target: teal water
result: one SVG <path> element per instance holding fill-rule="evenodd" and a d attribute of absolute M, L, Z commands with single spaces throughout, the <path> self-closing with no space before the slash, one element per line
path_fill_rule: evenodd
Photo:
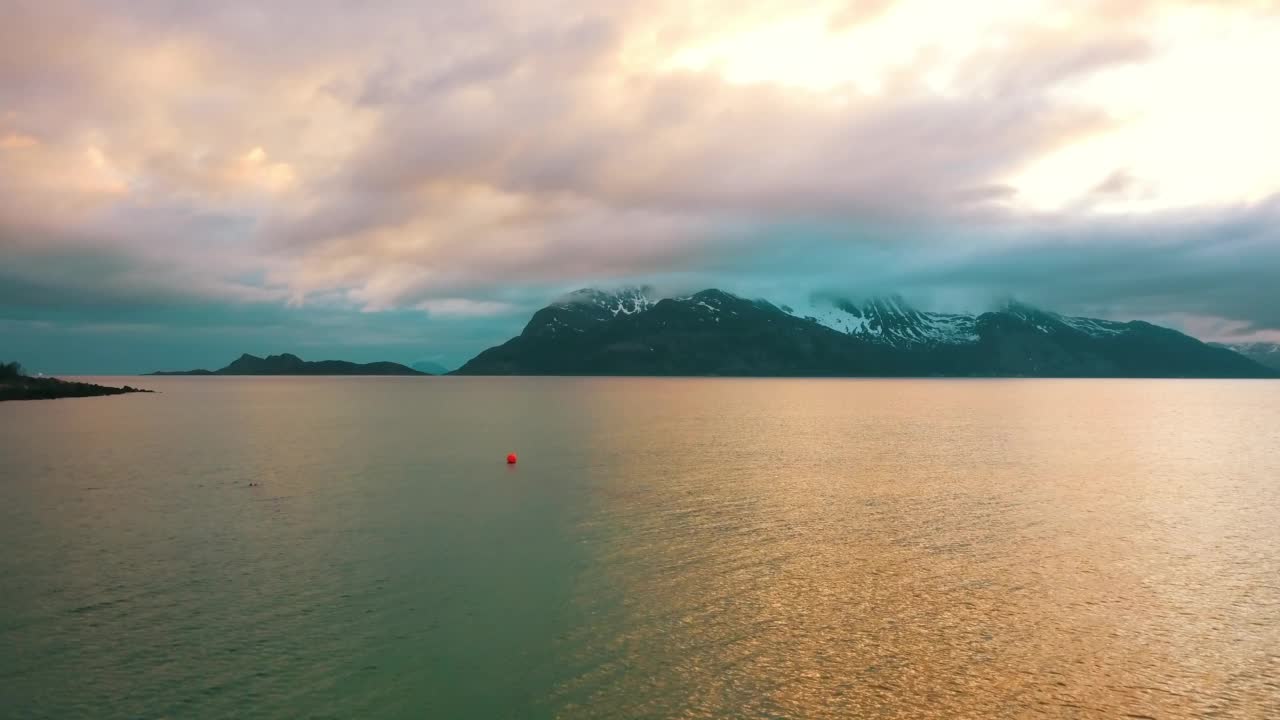
<path fill-rule="evenodd" d="M 1261 381 L 962 381 L 453 378 L 174 378 L 117 379 L 163 391 L 159 394 L 0 404 L 0 718 L 1075 717 L 1280 717 L 1280 383 Z"/>

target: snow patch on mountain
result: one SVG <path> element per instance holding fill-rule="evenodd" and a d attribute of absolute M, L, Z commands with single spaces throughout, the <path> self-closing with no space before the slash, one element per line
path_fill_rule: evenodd
<path fill-rule="evenodd" d="M 1098 337 L 1121 334 L 1127 330 L 1126 324 L 1119 322 L 1078 317 L 1059 316 L 1060 321 L 1072 328 L 1094 337 Z"/>
<path fill-rule="evenodd" d="M 974 316 L 919 311 L 897 296 L 878 298 L 858 303 L 839 298 L 815 296 L 803 302 L 781 306 L 788 313 L 846 334 L 897 347 L 966 343 L 978 341 Z"/>
<path fill-rule="evenodd" d="M 1118 335 L 1127 332 L 1130 328 L 1127 323 L 1090 318 L 1066 316 L 1047 311 L 1014 301 L 1010 301 L 1000 310 L 1021 319 L 1042 332 L 1049 333 L 1065 327 L 1096 338 Z"/>
<path fill-rule="evenodd" d="M 733 316 L 745 301 L 761 308 L 788 314 L 867 341 L 899 348 L 971 344 L 979 341 L 978 317 L 972 314 L 921 311 L 899 296 L 891 295 L 856 301 L 830 295 L 812 295 L 801 299 L 787 298 L 788 302 L 776 304 L 764 299 L 751 300 L 720 290 L 713 289 L 670 299 L 708 317 Z M 573 316 L 551 316 L 544 328 L 552 334 L 566 329 L 581 333 L 594 323 L 647 312 L 657 304 L 659 298 L 652 288 L 643 285 L 607 291 L 591 288 L 574 291 L 551 306 L 573 312 Z M 1010 300 L 998 308 L 997 313 L 1016 318 L 1041 333 L 1078 332 L 1097 338 L 1123 334 L 1131 328 L 1125 323 L 1089 318 L 1064 316 Z"/>
<path fill-rule="evenodd" d="M 978 341 L 977 316 L 969 314 L 921 311 L 899 296 L 886 296 L 856 302 L 836 297 L 815 296 L 806 300 L 777 306 L 783 311 L 846 334 L 863 338 L 869 341 L 897 347 L 968 344 Z M 1088 318 L 1063 316 L 1016 302 L 1010 302 L 999 308 L 999 312 L 1018 318 L 1039 332 L 1048 334 L 1065 330 L 1072 330 L 1096 337 L 1119 335 L 1130 328 L 1124 323 Z"/>
<path fill-rule="evenodd" d="M 646 311 L 655 304 L 651 289 L 647 287 L 625 287 L 610 291 L 605 291 L 589 288 L 578 290 L 570 294 L 555 304 L 564 307 L 585 306 L 602 311 L 610 317 L 616 317 L 620 315 L 631 315 Z M 607 317 L 597 317 L 602 321 Z"/>
<path fill-rule="evenodd" d="M 1245 341 L 1247 342 L 1223 343 L 1211 343 L 1216 346 L 1228 349 L 1251 359 L 1265 366 L 1280 370 L 1280 343 L 1276 343 L 1261 341 Z"/>
<path fill-rule="evenodd" d="M 1254 342 L 1222 343 L 1220 344 L 1237 352 L 1249 355 L 1280 355 L 1280 343 L 1276 343 L 1258 341 Z"/>

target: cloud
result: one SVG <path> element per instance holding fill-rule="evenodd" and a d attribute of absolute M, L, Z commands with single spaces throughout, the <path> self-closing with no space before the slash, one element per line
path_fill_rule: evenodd
<path fill-rule="evenodd" d="M 446 298 L 423 301 L 418 307 L 430 313 L 441 316 L 484 317 L 511 313 L 518 308 L 508 303 L 489 301 L 476 301 L 463 298 Z"/>
<path fill-rule="evenodd" d="M 894 0 L 849 0 L 828 17 L 828 28 L 834 32 L 843 32 L 873 20 L 887 12 L 894 4 Z"/>
<path fill-rule="evenodd" d="M 282 291 L 269 289 L 250 282 L 239 282 L 219 277 L 215 274 L 196 272 L 184 262 L 164 262 L 157 259 L 145 260 L 134 254 L 85 246 L 70 250 L 8 255 L 12 262 L 0 269 L 0 307 L 64 309 L 100 311 L 105 308 L 133 311 L 157 305 L 186 306 L 212 302 L 243 303 L 276 302 L 285 299 Z"/>
<path fill-rule="evenodd" d="M 790 292 L 797 287 L 912 291 L 936 301 L 1010 293 L 1121 316 L 1196 316 L 1248 333 L 1280 328 L 1267 272 L 1276 268 L 1275 206 L 1280 160 L 1270 139 L 1280 105 L 1248 79 L 1278 58 L 1280 15 L 1265 3 L 1117 2 L 960 4 L 909 0 L 815 2 L 628 0 L 587 8 L 573 1 L 389 2 L 358 10 L 339 0 L 176 4 L 159 0 L 83 2 L 18 0 L 0 30 L 0 313 L 141 313 L 154 305 L 281 309 L 284 318 L 328 311 L 365 320 L 402 312 L 425 328 L 488 328 L 477 348 L 515 327 L 521 314 L 573 287 L 639 281 Z"/>
<path fill-rule="evenodd" d="M 1159 213 L 1136 222 L 1130 217 L 1101 218 L 1086 222 L 1047 218 L 1039 223 L 1023 222 L 1001 230 L 1011 239 L 1002 245 L 982 247 L 940 266 L 920 270 L 899 278 L 903 286 L 999 291 L 1069 312 L 1119 317 L 1156 317 L 1173 312 L 1234 320 L 1234 327 L 1244 333 L 1280 329 L 1280 305 L 1270 279 L 1280 273 L 1280 198 L 1280 194 L 1267 201 L 1230 212 L 1195 210 Z"/>
<path fill-rule="evenodd" d="M 40 144 L 38 140 L 31 136 L 18 133 L 9 133 L 0 138 L 0 150 L 19 150 L 38 146 Z"/>
<path fill-rule="evenodd" d="M 375 308 L 472 287 L 494 293 L 509 282 L 563 284 L 598 282 L 601 278 L 677 271 L 724 246 L 723 239 L 751 226 L 801 217 L 846 218 L 963 212 L 1013 192 L 993 181 L 1040 152 L 1105 127 L 1107 118 L 1088 108 L 1061 107 L 1024 80 L 1006 98 L 940 97 L 910 85 L 898 97 L 837 103 L 798 89 L 727 84 L 712 74 L 683 71 L 644 74 L 618 67 L 616 57 L 625 41 L 608 21 L 581 17 L 551 29 L 523 33 L 500 54 L 489 47 L 476 56 L 416 75 L 399 68 L 378 68 L 353 95 L 380 108 L 379 130 L 338 175 L 327 180 L 302 214 L 275 218 L 268 236 L 300 257 L 294 283 L 307 292 L 316 287 L 367 280 L 360 292 Z M 1077 47 L 1043 52 L 1055 78 L 1091 69 Z M 1096 56 L 1126 62 L 1132 57 L 1107 46 Z"/>

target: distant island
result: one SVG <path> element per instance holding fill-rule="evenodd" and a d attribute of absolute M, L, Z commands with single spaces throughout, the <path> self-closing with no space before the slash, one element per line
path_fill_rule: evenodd
<path fill-rule="evenodd" d="M 102 386 L 89 383 L 69 381 L 46 377 L 32 377 L 25 374 L 20 364 L 16 362 L 0 363 L 0 401 L 19 400 L 36 400 L 117 395 L 132 393 L 149 393 L 154 391 L 129 386 L 119 387 Z"/>
<path fill-rule="evenodd" d="M 263 358 L 245 353 L 227 366 L 215 371 L 200 369 L 184 371 L 159 371 L 148 374 L 163 376 L 174 375 L 193 376 L 302 375 L 325 376 L 343 375 L 366 376 L 396 376 L 400 375 L 421 376 L 430 374 L 397 363 L 389 362 L 377 362 L 361 364 L 337 360 L 305 361 L 293 354 L 286 353 Z"/>
<path fill-rule="evenodd" d="M 1274 346 L 1238 347 L 1213 346 L 1175 330 L 1140 321 L 1123 322 L 1063 315 L 1011 301 L 982 314 L 919 311 L 899 296 L 865 298 L 813 297 L 802 303 L 787 304 L 746 298 L 713 288 L 682 297 L 658 297 L 645 287 L 612 291 L 583 288 L 535 312 L 521 334 L 474 357 L 453 373 L 460 375 L 628 375 L 657 376 L 1209 378 L 1277 378 L 1280 371 L 1259 361 L 1280 359 Z"/>

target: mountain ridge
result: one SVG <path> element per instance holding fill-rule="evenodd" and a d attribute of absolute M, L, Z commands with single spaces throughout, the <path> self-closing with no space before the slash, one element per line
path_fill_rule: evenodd
<path fill-rule="evenodd" d="M 570 294 L 535 312 L 519 335 L 474 357 L 453 374 L 841 376 L 1037 377 L 1275 377 L 1277 373 L 1228 349 L 1212 347 L 1174 330 L 1139 321 L 1123 322 L 1065 316 L 1013 301 L 978 315 L 920 311 L 896 295 L 859 302 L 835 297 L 801 307 L 745 298 L 714 288 L 679 297 L 655 299 L 648 288 L 627 288 L 614 293 L 588 288 Z"/>
<path fill-rule="evenodd" d="M 1280 371 L 1280 343 L 1276 343 L 1260 341 L 1224 343 L 1210 343 L 1210 345 L 1226 348 L 1251 359 L 1264 366 Z"/>
<path fill-rule="evenodd" d="M 225 367 L 215 371 L 200 369 L 184 371 L 155 371 L 148 375 L 170 375 L 206 376 L 217 375 L 356 375 L 373 376 L 406 375 L 421 376 L 430 374 L 396 363 L 383 361 L 363 364 L 337 360 L 306 361 L 290 353 L 271 355 L 264 358 L 245 353 Z"/>

